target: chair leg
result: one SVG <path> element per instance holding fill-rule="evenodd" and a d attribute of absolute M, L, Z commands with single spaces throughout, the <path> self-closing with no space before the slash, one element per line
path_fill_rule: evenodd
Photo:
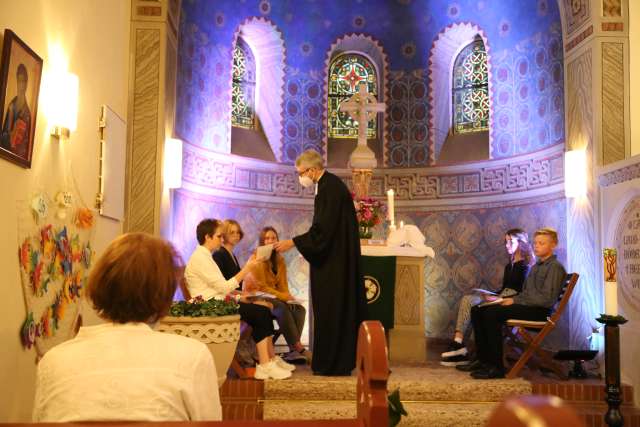
<path fill-rule="evenodd" d="M 542 340 L 547 334 L 542 332 L 537 334 L 535 338 L 531 340 L 525 352 L 521 356 L 508 373 L 506 378 L 511 379 L 516 377 L 535 351 L 536 351 Z M 527 333 L 522 330 L 520 332 L 525 339 L 530 340 L 531 336 Z"/>

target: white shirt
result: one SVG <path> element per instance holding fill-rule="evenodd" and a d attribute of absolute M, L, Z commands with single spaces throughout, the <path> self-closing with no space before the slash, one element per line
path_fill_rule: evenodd
<path fill-rule="evenodd" d="M 116 324 L 111 323 L 96 326 L 82 327 L 76 337 L 53 348 L 45 354 L 38 364 L 33 422 L 116 421 L 178 421 L 221 420 L 222 415 L 215 364 L 206 345 L 194 339 L 172 334 L 153 331 L 148 325 L 140 323 Z"/>
<path fill-rule="evenodd" d="M 224 299 L 227 294 L 236 289 L 238 285 L 238 281 L 234 278 L 226 280 L 213 258 L 211 253 L 206 247 L 199 245 L 192 254 L 186 266 L 184 274 L 189 292 L 192 298 L 200 295 L 206 300 L 213 298 L 220 299 Z"/>

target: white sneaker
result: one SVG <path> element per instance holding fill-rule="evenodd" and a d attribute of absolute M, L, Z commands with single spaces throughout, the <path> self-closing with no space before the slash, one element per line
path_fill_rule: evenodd
<path fill-rule="evenodd" d="M 295 370 L 296 369 L 295 365 L 288 363 L 282 359 L 279 355 L 277 355 L 271 360 L 275 362 L 278 367 L 284 370 L 291 372 Z"/>
<path fill-rule="evenodd" d="M 254 378 L 260 380 L 273 379 L 277 380 L 281 379 L 285 379 L 291 377 L 291 372 L 278 367 L 277 363 L 273 360 L 265 364 L 257 364 Z"/>

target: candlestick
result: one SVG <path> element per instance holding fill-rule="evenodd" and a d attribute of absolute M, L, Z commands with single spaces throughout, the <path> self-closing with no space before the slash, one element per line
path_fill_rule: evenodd
<path fill-rule="evenodd" d="M 395 227 L 395 222 L 394 201 L 394 190 L 390 188 L 387 192 L 388 208 L 388 218 L 391 225 L 391 226 Z"/>
<path fill-rule="evenodd" d="M 616 275 L 617 271 L 617 253 L 616 249 L 610 248 L 605 248 L 603 251 L 604 265 L 604 276 L 605 284 L 604 288 L 605 304 L 605 314 L 613 316 L 618 316 L 617 289 Z"/>
<path fill-rule="evenodd" d="M 605 324 L 605 381 L 606 401 L 608 405 L 608 409 L 604 417 L 605 423 L 610 427 L 620 427 L 624 425 L 624 420 L 620 408 L 623 401 L 622 397 L 620 367 L 620 347 L 619 326 L 627 322 L 625 318 L 621 316 L 617 316 L 601 315 L 596 321 Z"/>

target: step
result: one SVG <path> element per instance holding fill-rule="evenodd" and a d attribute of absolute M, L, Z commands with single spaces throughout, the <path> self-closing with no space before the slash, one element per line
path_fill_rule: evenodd
<path fill-rule="evenodd" d="M 489 417 L 492 410 L 499 403 L 464 403 L 456 402 L 448 403 L 436 402 L 432 403 L 418 402 L 403 402 L 404 406 L 409 415 L 403 418 L 399 425 L 404 427 L 443 426 L 481 426 L 485 424 Z M 319 419 L 347 419 L 356 417 L 356 408 L 355 401 L 311 401 L 298 400 L 294 401 L 264 401 L 264 420 Z"/>

